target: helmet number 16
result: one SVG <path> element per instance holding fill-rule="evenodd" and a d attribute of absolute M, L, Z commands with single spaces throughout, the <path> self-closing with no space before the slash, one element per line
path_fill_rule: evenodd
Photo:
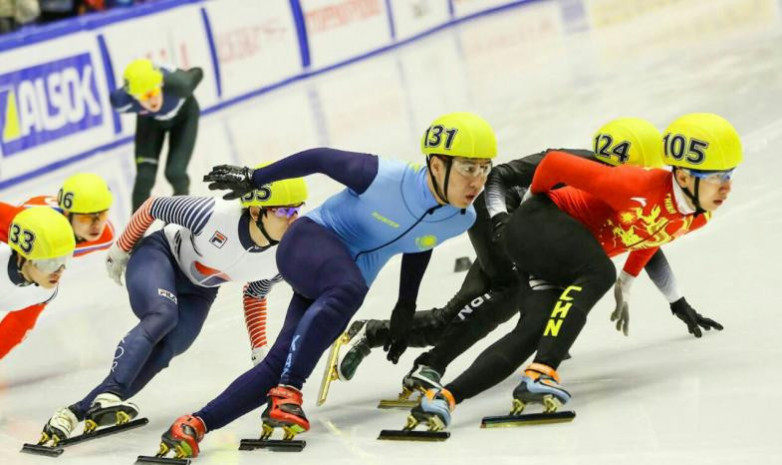
<path fill-rule="evenodd" d="M 440 125 L 436 125 L 428 128 L 424 137 L 424 143 L 425 147 L 437 148 L 443 143 L 445 150 L 450 150 L 455 136 L 458 131 L 456 128 L 446 128 Z M 443 134 L 445 134 L 444 142 L 443 139 Z"/>

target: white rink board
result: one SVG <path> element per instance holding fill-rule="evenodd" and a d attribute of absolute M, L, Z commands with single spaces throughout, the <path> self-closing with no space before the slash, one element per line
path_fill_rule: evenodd
<path fill-rule="evenodd" d="M 390 29 L 384 0 L 301 0 L 307 32 L 312 69 L 318 69 L 347 60 L 377 49 L 390 43 Z"/>
<path fill-rule="evenodd" d="M 291 77 L 302 71 L 298 39 L 289 0 L 267 0 L 263 2 L 248 2 L 244 0 L 227 0 L 218 2 L 209 2 L 205 4 L 209 16 L 220 68 L 222 87 L 222 98 L 227 99 L 248 93 Z"/>
<path fill-rule="evenodd" d="M 402 40 L 442 25 L 446 23 L 450 20 L 450 14 L 447 0 L 391 0 L 391 8 L 393 15 L 394 24 L 397 40 Z"/>

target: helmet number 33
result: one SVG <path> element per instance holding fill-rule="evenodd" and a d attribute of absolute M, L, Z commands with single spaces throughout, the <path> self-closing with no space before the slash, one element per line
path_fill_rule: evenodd
<path fill-rule="evenodd" d="M 705 162 L 705 150 L 710 146 L 708 142 L 692 138 L 688 140 L 687 138 L 680 134 L 666 134 L 663 139 L 664 145 L 665 156 L 680 160 L 685 159 L 693 164 L 699 164 Z"/>
<path fill-rule="evenodd" d="M 425 146 L 432 148 L 440 147 L 442 145 L 445 150 L 450 150 L 455 136 L 458 131 L 456 128 L 446 128 L 441 125 L 434 125 L 427 129 L 425 137 Z"/>
<path fill-rule="evenodd" d="M 16 245 L 25 253 L 31 253 L 34 244 L 35 236 L 31 231 L 22 228 L 16 224 L 12 224 L 9 233 L 9 242 Z"/>

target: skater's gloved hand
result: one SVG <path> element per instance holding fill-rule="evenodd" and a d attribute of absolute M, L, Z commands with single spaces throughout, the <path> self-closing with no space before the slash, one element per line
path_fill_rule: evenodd
<path fill-rule="evenodd" d="M 702 336 L 701 328 L 708 330 L 713 328 L 720 331 L 723 330 L 723 326 L 714 320 L 704 317 L 692 308 L 683 296 L 678 300 L 670 305 L 673 314 L 683 321 L 687 325 L 689 333 L 698 338 Z"/>
<path fill-rule="evenodd" d="M 394 309 L 390 320 L 389 335 L 384 345 L 384 349 L 387 353 L 387 359 L 393 363 L 396 364 L 401 356 L 406 350 L 408 343 L 408 334 L 411 329 L 415 312 L 415 305 L 401 303 L 397 303 Z"/>
<path fill-rule="evenodd" d="M 616 327 L 617 331 L 621 331 L 626 336 L 628 336 L 629 330 L 629 305 L 630 291 L 632 283 L 635 278 L 627 273 L 623 271 L 618 278 L 614 288 L 614 294 L 616 306 L 611 316 L 611 321 L 616 321 Z"/>
<path fill-rule="evenodd" d="M 247 167 L 243 167 L 227 165 L 220 165 L 212 168 L 211 172 L 203 177 L 203 181 L 208 183 L 209 190 L 228 190 L 231 191 L 222 197 L 227 200 L 237 199 L 254 190 L 255 188 L 252 182 L 253 174 L 255 170 Z"/>
<path fill-rule="evenodd" d="M 503 234 L 507 224 L 512 216 L 506 212 L 501 212 L 491 217 L 492 230 L 492 234 L 491 241 L 495 244 L 499 242 Z"/>
<path fill-rule="evenodd" d="M 260 346 L 252 349 L 251 354 L 252 362 L 254 366 L 258 365 L 266 357 L 267 351 L 267 347 L 266 345 Z"/>
<path fill-rule="evenodd" d="M 122 279 L 129 258 L 129 253 L 121 249 L 116 242 L 108 250 L 105 264 L 109 275 L 118 285 L 123 286 Z"/>

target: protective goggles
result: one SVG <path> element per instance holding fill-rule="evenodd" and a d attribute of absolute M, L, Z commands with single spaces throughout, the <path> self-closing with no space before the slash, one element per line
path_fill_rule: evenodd
<path fill-rule="evenodd" d="M 83 224 L 90 224 L 102 222 L 107 220 L 109 214 L 108 209 L 104 211 L 95 213 L 73 213 L 73 219 L 77 222 Z"/>
<path fill-rule="evenodd" d="M 151 99 L 159 95 L 161 91 L 161 87 L 156 87 L 148 91 L 138 94 L 134 94 L 133 97 L 140 101 L 146 101 Z"/>
<path fill-rule="evenodd" d="M 290 218 L 295 215 L 300 214 L 303 204 L 296 206 L 274 207 L 269 207 L 268 210 L 274 213 L 276 217 L 283 218 Z"/>
<path fill-rule="evenodd" d="M 690 169 L 688 170 L 691 175 L 707 183 L 714 184 L 723 184 L 731 181 L 734 169 L 723 171 L 703 171 Z"/>
<path fill-rule="evenodd" d="M 492 168 L 492 163 L 478 163 L 460 158 L 454 158 L 452 165 L 455 170 L 460 174 L 466 177 L 472 178 L 487 177 Z"/>
<path fill-rule="evenodd" d="M 65 256 L 61 257 L 46 259 L 32 259 L 30 260 L 33 266 L 34 266 L 40 271 L 45 274 L 51 274 L 67 266 L 70 256 Z"/>

